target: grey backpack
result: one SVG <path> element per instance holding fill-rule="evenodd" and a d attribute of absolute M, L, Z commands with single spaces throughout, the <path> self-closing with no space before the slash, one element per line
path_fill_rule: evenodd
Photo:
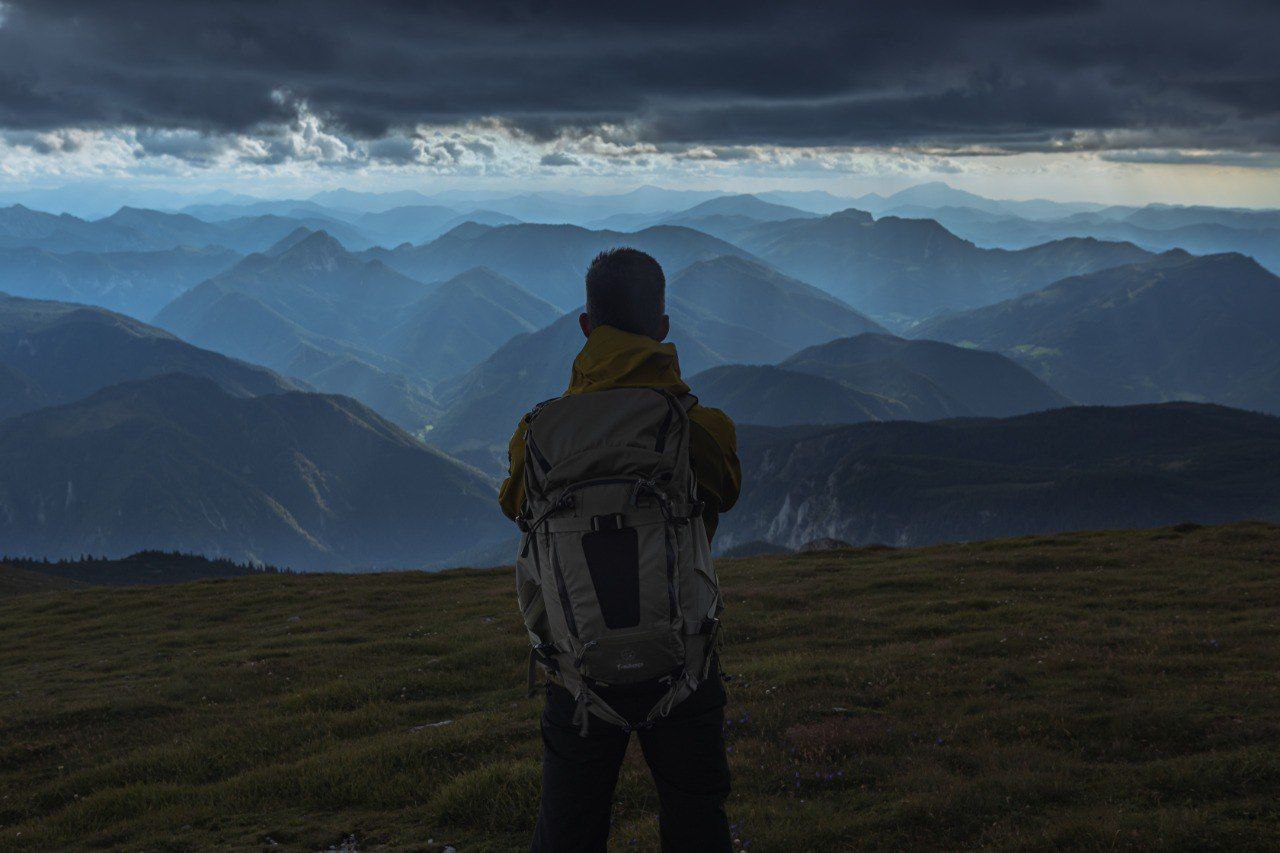
<path fill-rule="evenodd" d="M 629 730 L 648 727 L 692 693 L 707 676 L 723 606 L 689 459 L 689 409 L 697 400 L 647 388 L 622 388 L 566 396 L 543 403 L 530 414 L 526 432 L 525 503 L 520 525 L 524 534 L 517 563 L 517 595 L 532 646 L 529 669 L 532 693 L 536 663 L 556 675 L 578 701 L 574 719 L 585 736 L 590 714 Z M 633 722 L 622 717 L 600 697 L 599 688 L 652 682 L 662 695 L 645 719 Z"/>

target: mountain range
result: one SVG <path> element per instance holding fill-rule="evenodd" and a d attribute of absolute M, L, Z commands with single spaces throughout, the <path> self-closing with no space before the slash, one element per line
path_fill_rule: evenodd
<path fill-rule="evenodd" d="M 877 216 L 895 213 L 905 208 L 934 209 L 946 207 L 971 209 L 991 215 L 1035 219 L 1051 219 L 1115 209 L 1104 204 L 1088 202 L 1064 202 L 1045 199 L 993 199 L 950 186 L 942 181 L 931 181 L 905 188 L 886 196 L 872 193 L 852 199 L 852 206 L 873 212 Z"/>
<path fill-rule="evenodd" d="M 939 319 L 914 329 L 913 334 L 1006 353 L 1076 401 L 1112 405 L 1156 400 L 1200 400 L 1280 413 L 1280 280 L 1251 259 L 1233 254 L 1197 257 L 1173 251 L 1148 262 L 1065 279 L 1039 291 L 1003 303 Z"/>
<path fill-rule="evenodd" d="M 820 218 L 758 223 L 739 235 L 737 244 L 781 271 L 822 288 L 876 319 L 901 326 L 941 312 L 977 307 L 1033 290 L 1064 277 L 1142 260 L 1150 254 L 1132 244 L 1108 243 L 1090 239 L 1064 240 L 1017 251 L 980 248 L 955 236 L 931 219 L 874 218 L 868 213 L 852 209 Z"/>
<path fill-rule="evenodd" d="M 689 228 L 660 226 L 633 233 L 594 231 L 571 225 L 521 224 L 493 227 L 467 222 L 426 245 L 373 250 L 365 255 L 420 281 L 444 280 L 474 267 L 485 266 L 511 279 L 531 293 L 565 311 L 581 303 L 585 271 L 595 254 L 619 246 L 632 246 L 656 257 L 669 278 L 693 262 L 723 255 L 747 256 L 743 249 Z"/>
<path fill-rule="evenodd" d="M 67 214 L 55 215 L 15 205 L 0 209 L 0 248 L 28 247 L 59 253 L 86 252 L 146 252 L 184 247 L 196 248 L 219 246 L 241 254 L 262 251 L 300 227 L 327 231 L 352 249 L 366 249 L 373 243 L 353 226 L 339 219 L 297 210 L 295 216 L 281 216 L 277 214 L 243 215 L 220 222 L 209 222 L 187 214 L 126 207 L 121 208 L 111 215 L 97 220 L 84 220 Z"/>
<path fill-rule="evenodd" d="M 78 252 L 59 254 L 32 247 L 0 249 L 0 289 L 17 296 L 92 304 L 143 318 L 150 318 L 166 304 L 196 284 L 231 267 L 242 257 L 233 251 L 217 247 L 195 249 L 186 247 L 144 252 Z"/>
<path fill-rule="evenodd" d="M 498 226 L 519 223 L 518 219 L 503 213 L 479 209 L 461 213 L 454 209 L 439 205 L 409 205 L 360 215 L 352 223 L 379 246 L 395 247 L 405 243 L 413 245 L 427 243 L 458 226 L 470 222 L 491 226 Z"/>
<path fill-rule="evenodd" d="M 926 340 L 908 340 L 885 334 L 865 334 L 812 346 L 782 361 L 778 366 L 760 367 L 733 365 L 713 368 L 691 379 L 702 400 L 725 410 L 737 422 L 770 426 L 858 422 L 872 420 L 930 420 L 970 416 L 1002 417 L 1070 405 L 1070 401 L 1019 365 L 998 354 Z"/>
<path fill-rule="evenodd" d="M 515 335 L 541 328 L 559 315 L 556 310 L 489 269 L 470 269 L 446 282 L 429 284 L 403 276 L 376 260 L 365 260 L 348 252 L 324 232 L 294 233 L 265 253 L 249 256 L 230 270 L 191 289 L 159 313 L 156 322 L 198 345 L 266 365 L 306 381 L 318 389 L 356 397 L 406 428 L 419 431 L 432 420 L 437 410 L 430 396 L 433 382 L 466 371 Z"/>
<path fill-rule="evenodd" d="M 1275 515 L 1275 419 L 1199 404 L 1082 408 L 1190 399 L 1280 414 L 1280 279 L 1263 267 L 1276 261 L 1280 211 L 994 199 L 933 183 L 887 195 L 773 191 L 749 195 L 645 187 L 623 194 L 328 191 L 309 198 L 266 200 L 224 192 L 160 204 L 161 194 L 138 193 L 123 207 L 93 198 L 73 215 L 0 207 L 0 292 L 0 358 L 0 542 L 43 556 L 170 547 L 308 568 L 394 567 L 505 559 L 510 529 L 493 509 L 493 477 L 505 469 L 507 440 L 521 413 L 564 390 L 583 339 L 577 323 L 586 266 L 599 251 L 625 244 L 653 253 L 665 267 L 671 335 L 695 394 L 739 421 L 747 490 L 721 530 L 723 548 L 793 547 L 812 537 L 911 543 L 1057 529 Z M 1251 254 L 1188 254 L 1242 246 Z"/>
<path fill-rule="evenodd" d="M 461 374 L 493 353 L 499 346 L 517 335 L 542 328 L 561 316 L 556 309 L 505 277 L 487 268 L 480 267 L 467 270 L 436 286 L 433 291 L 404 310 L 398 322 L 388 327 L 384 344 L 387 353 L 415 370 L 417 374 L 434 382 Z"/>
<path fill-rule="evenodd" d="M 430 289 L 423 283 L 395 272 L 377 261 L 365 261 L 345 250 L 340 243 L 325 232 L 317 231 L 295 239 L 294 233 L 286 237 L 287 244 L 246 258 L 229 270 L 191 289 L 160 312 L 155 320 L 165 327 L 185 325 L 228 293 L 243 293 L 317 334 L 356 344 L 384 334 L 386 318 L 424 296 Z"/>
<path fill-rule="evenodd" d="M 722 519 L 716 545 L 723 549 L 761 540 L 790 547 L 824 536 L 858 545 L 876 543 L 901 546 L 1089 528 L 1142 527 L 1187 521 L 1206 523 L 1249 518 L 1280 520 L 1280 418 L 1214 406 L 1183 403 L 1112 408 L 1074 407 L 1001 419 L 964 419 L 925 423 L 912 422 L 868 423 L 834 427 L 744 428 L 738 434 L 746 488 L 736 508 Z"/>
<path fill-rule="evenodd" d="M 31 209 L 19 204 L 0 209 L 0 248 L 29 247 L 58 252 L 148 251 L 168 247 L 164 243 L 128 227 L 105 221 L 87 221 L 66 213 L 57 215 Z"/>
<path fill-rule="evenodd" d="M 715 197 L 682 211 L 654 213 L 624 213 L 612 215 L 592 224 L 592 227 L 633 231 L 659 225 L 674 225 L 688 227 L 732 242 L 743 230 L 758 223 L 818 217 L 818 213 L 769 200 L 753 193 Z"/>
<path fill-rule="evenodd" d="M 716 191 L 671 189 L 648 186 L 642 186 L 628 192 L 596 195 L 571 192 L 546 191 L 514 194 L 472 193 L 439 194 L 436 198 L 442 203 L 455 207 L 480 205 L 485 209 L 505 214 L 525 222 L 562 223 L 584 225 L 616 214 L 648 214 L 681 210 L 724 194 Z"/>
<path fill-rule="evenodd" d="M 1036 220 L 985 212 L 965 207 L 932 208 L 908 206 L 894 209 L 891 213 L 898 216 L 934 219 L 956 235 L 984 246 L 1017 249 L 1064 238 L 1091 237 L 1103 240 L 1129 242 L 1155 253 L 1179 248 L 1198 254 L 1237 252 L 1249 255 L 1274 272 L 1280 272 L 1280 217 L 1273 211 L 1229 211 L 1213 208 L 1159 208 L 1155 207 L 1110 209 L 1058 219 Z"/>
<path fill-rule="evenodd" d="M 897 400 L 817 375 L 796 371 L 773 365 L 746 365 L 734 364 L 714 367 L 693 376 L 689 381 L 700 402 L 721 409 L 737 423 L 770 426 L 851 423 L 909 418 L 909 409 Z"/>
<path fill-rule="evenodd" d="M 936 220 L 954 234 L 984 247 L 1018 249 L 1071 237 L 1093 237 L 1101 240 L 1130 242 L 1155 253 L 1179 248 L 1199 254 L 1237 252 L 1250 255 L 1274 272 L 1280 272 L 1280 211 L 1191 205 L 1151 204 L 1140 206 L 1037 200 L 994 200 L 935 182 L 912 187 L 885 197 L 871 193 L 843 204 L 872 212 L 877 217 L 927 218 Z M 834 211 L 820 208 L 841 199 L 817 199 L 806 207 L 803 197 L 787 203 L 826 213 Z"/>
<path fill-rule="evenodd" d="M 427 447 L 350 398 L 293 392 L 252 397 L 232 396 L 212 381 L 183 374 L 170 374 L 114 385 L 82 399 L 0 421 L 0 539 L 9 555 L 65 556 L 86 553 L 119 556 L 147 548 L 183 551 L 311 569 L 403 568 L 429 566 L 509 536 L 508 523 L 496 510 L 494 484 L 482 475 Z"/>
<path fill-rule="evenodd" d="M 377 263 L 358 260 L 324 232 L 293 233 L 266 253 L 251 255 L 226 272 L 199 284 L 169 304 L 156 317 L 157 324 L 200 346 L 260 364 L 306 381 L 317 389 L 357 397 L 407 429 L 421 429 L 436 413 L 429 384 L 409 367 L 367 345 L 385 339 L 385 327 L 401 317 L 401 311 L 427 295 L 431 287 L 395 273 Z"/>
<path fill-rule="evenodd" d="M 668 280 L 668 313 L 690 336 L 715 353 L 719 360 L 764 363 L 775 362 L 813 343 L 868 332 L 883 332 L 884 328 L 842 301 L 814 287 L 784 275 L 759 262 L 732 255 L 695 262 Z"/>
<path fill-rule="evenodd" d="M 247 397 L 298 390 L 298 385 L 269 370 L 190 345 L 168 333 L 122 315 L 94 307 L 58 302 L 27 299 L 0 294 L 0 391 L 0 419 L 48 406 L 71 402 L 114 384 L 178 371 L 215 382 L 225 393 Z"/>

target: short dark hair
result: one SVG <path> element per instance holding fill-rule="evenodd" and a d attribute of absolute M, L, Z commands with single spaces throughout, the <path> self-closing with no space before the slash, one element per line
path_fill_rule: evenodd
<path fill-rule="evenodd" d="M 665 312 L 665 277 L 660 264 L 650 255 L 630 247 L 620 247 L 602 252 L 593 259 L 586 273 L 587 314 L 593 326 L 608 325 L 627 332 L 660 338 L 660 321 Z"/>

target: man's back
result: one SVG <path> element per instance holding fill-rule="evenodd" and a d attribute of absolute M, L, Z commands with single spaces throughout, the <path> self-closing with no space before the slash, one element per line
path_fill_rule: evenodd
<path fill-rule="evenodd" d="M 603 325 L 592 330 L 586 344 L 573 363 L 570 383 L 565 393 L 570 395 L 617 388 L 638 387 L 664 390 L 681 397 L 691 391 L 680 375 L 675 345 Z M 717 409 L 694 405 L 689 412 L 691 424 L 691 463 L 698 482 L 700 498 L 705 501 L 704 520 L 709 537 L 714 535 L 720 513 L 727 511 L 735 504 L 739 494 L 741 478 L 734 425 L 727 415 Z M 524 496 L 523 472 L 527 416 L 518 426 L 509 444 L 509 474 L 501 489 L 500 502 L 505 515 L 514 520 L 520 515 Z"/>
<path fill-rule="evenodd" d="M 588 341 L 575 360 L 567 393 L 524 416 L 510 442 L 509 474 L 500 494 L 502 508 L 524 531 L 516 588 L 531 643 L 530 684 L 538 662 L 547 671 L 546 700 L 541 722 L 543 749 L 542 793 L 533 850 L 606 850 L 613 790 L 632 732 L 637 733 L 660 797 L 659 825 L 664 850 L 722 851 L 732 849 L 724 803 L 731 785 L 722 732 L 725 696 L 714 649 L 722 600 L 708 548 L 720 514 L 736 503 L 741 479 L 733 424 L 723 412 L 699 406 L 680 375 L 675 346 L 662 342 L 669 330 L 663 271 L 653 258 L 628 248 L 598 255 L 586 275 L 587 307 L 579 322 Z M 681 437 L 673 446 L 662 439 L 674 431 Z M 621 389 L 654 389 L 654 396 Z"/>

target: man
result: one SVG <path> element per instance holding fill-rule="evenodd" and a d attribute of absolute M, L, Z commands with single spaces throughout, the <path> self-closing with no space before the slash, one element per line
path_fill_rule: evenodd
<path fill-rule="evenodd" d="M 578 318 L 587 342 L 574 361 L 566 396 L 622 388 L 654 388 L 688 400 L 689 388 L 681 378 L 675 346 L 664 342 L 671 325 L 665 311 L 665 279 L 660 265 L 649 255 L 627 247 L 598 254 L 586 274 L 586 311 Z M 725 694 L 713 654 L 708 675 L 691 695 L 638 734 L 644 756 L 655 781 L 660 801 L 659 825 L 664 851 L 711 851 L 732 849 L 724 805 L 730 785 L 722 731 Z M 542 797 L 533 845 L 534 851 L 605 851 L 614 788 L 630 737 L 629 729 L 595 720 L 586 732 L 576 718 L 574 697 L 553 678 L 548 684 L 541 726 L 543 745 Z M 740 476 L 733 422 L 722 412 L 695 404 L 689 410 L 689 460 L 696 480 L 708 541 L 714 533 L 719 513 L 732 508 L 739 494 Z M 531 416 L 524 417 L 510 441 L 510 471 L 499 495 L 503 511 L 514 520 L 520 518 L 524 504 L 526 436 Z M 618 686 L 600 696 L 627 721 L 643 720 L 664 688 L 646 684 L 630 689 Z"/>

